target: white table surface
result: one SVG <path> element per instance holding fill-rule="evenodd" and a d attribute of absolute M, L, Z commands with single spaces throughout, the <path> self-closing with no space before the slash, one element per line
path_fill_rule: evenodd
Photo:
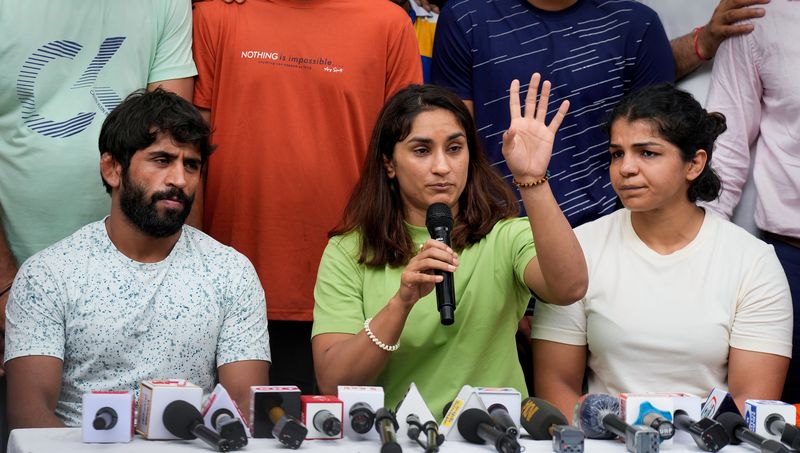
<path fill-rule="evenodd" d="M 8 447 L 8 453 L 71 453 L 100 451 L 107 452 L 157 453 L 214 451 L 201 440 L 187 441 L 147 441 L 136 435 L 131 443 L 111 444 L 85 444 L 81 442 L 81 430 L 77 428 L 50 428 L 48 429 L 18 429 L 11 432 Z M 381 445 L 376 441 L 354 441 L 347 438 L 333 441 L 305 441 L 297 451 L 316 452 L 379 453 Z M 492 445 L 478 445 L 447 440 L 440 448 L 441 453 L 456 452 L 492 453 L 496 451 Z M 618 441 L 586 440 L 585 453 L 628 453 L 624 445 Z M 294 451 L 280 445 L 276 439 L 250 439 L 249 444 L 239 451 L 260 451 L 273 450 L 287 452 Z M 526 453 L 552 453 L 551 441 L 536 441 L 523 438 L 519 440 Z M 675 442 L 669 446 L 662 446 L 662 451 L 673 453 L 704 453 L 693 444 Z M 408 439 L 400 439 L 400 443 L 405 453 L 422 453 L 423 449 Z M 728 446 L 721 450 L 724 453 L 753 453 L 759 450 L 739 446 Z"/>

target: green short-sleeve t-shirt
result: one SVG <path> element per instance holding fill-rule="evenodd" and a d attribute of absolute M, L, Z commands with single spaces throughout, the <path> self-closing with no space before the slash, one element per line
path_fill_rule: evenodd
<path fill-rule="evenodd" d="M 456 301 L 455 324 L 443 327 L 437 310 L 435 291 L 418 301 L 411 311 L 400 338 L 400 348 L 394 352 L 374 384 L 384 386 L 386 406 L 393 407 L 400 401 L 411 382 L 416 384 L 432 412 L 440 419 L 443 406 L 453 399 L 462 385 L 497 387 L 513 387 L 526 394 L 525 382 L 518 359 L 515 338 L 519 319 L 523 316 L 531 294 L 523 279 L 525 268 L 536 253 L 527 217 L 499 221 L 486 237 L 459 253 L 459 266 L 454 275 Z M 363 329 L 363 321 L 380 311 L 397 291 L 404 266 L 371 267 L 358 263 L 360 234 L 353 232 L 331 238 L 323 254 L 316 283 L 313 336 L 326 333 L 356 333 Z M 416 245 L 424 243 L 430 236 L 425 228 L 406 225 Z"/>

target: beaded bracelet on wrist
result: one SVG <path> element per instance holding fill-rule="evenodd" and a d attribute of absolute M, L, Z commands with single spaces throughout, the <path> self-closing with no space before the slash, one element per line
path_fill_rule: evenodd
<path fill-rule="evenodd" d="M 549 170 L 547 170 L 545 176 L 537 180 L 529 182 L 523 183 L 516 180 L 516 178 L 512 179 L 512 182 L 518 189 L 523 188 L 528 188 L 537 186 L 542 184 L 549 180 L 550 174 Z"/>
<path fill-rule="evenodd" d="M 379 340 L 373 333 L 370 328 L 370 323 L 373 318 L 367 318 L 364 323 L 364 329 L 366 334 L 371 341 L 381 349 L 388 352 L 392 352 L 396 351 L 399 347 L 400 343 L 399 342 L 393 345 L 388 345 Z"/>

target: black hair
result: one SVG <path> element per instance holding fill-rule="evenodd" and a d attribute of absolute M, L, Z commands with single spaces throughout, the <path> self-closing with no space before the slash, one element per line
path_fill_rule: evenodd
<path fill-rule="evenodd" d="M 158 88 L 152 91 L 138 90 L 132 93 L 109 114 L 103 123 L 98 142 L 101 155 L 108 152 L 122 167 L 123 173 L 127 172 L 133 155 L 138 151 L 147 148 L 155 142 L 159 133 L 168 134 L 176 143 L 193 145 L 198 148 L 203 166 L 215 148 L 209 141 L 211 130 L 196 108 L 189 102 L 172 92 Z M 106 191 L 111 194 L 111 187 L 103 180 Z"/>
<path fill-rule="evenodd" d="M 624 96 L 611 112 L 605 127 L 609 135 L 613 123 L 619 119 L 625 119 L 630 122 L 641 120 L 651 123 L 660 136 L 680 149 L 682 159 L 686 162 L 691 162 L 697 150 L 704 149 L 707 154 L 707 161 L 701 173 L 689 186 L 687 194 L 690 201 L 711 201 L 719 196 L 721 185 L 719 177 L 711 167 L 712 152 L 715 140 L 726 128 L 726 120 L 723 114 L 716 112 L 708 113 L 692 95 L 669 84 L 660 84 L 643 88 Z"/>

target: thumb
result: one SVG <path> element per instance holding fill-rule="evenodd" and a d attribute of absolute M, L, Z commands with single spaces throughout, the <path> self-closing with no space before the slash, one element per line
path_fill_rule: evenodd
<path fill-rule="evenodd" d="M 515 128 L 509 127 L 507 131 L 503 135 L 503 148 L 504 150 L 508 149 L 509 150 L 513 149 L 514 144 L 514 140 L 516 136 L 517 132 Z"/>

